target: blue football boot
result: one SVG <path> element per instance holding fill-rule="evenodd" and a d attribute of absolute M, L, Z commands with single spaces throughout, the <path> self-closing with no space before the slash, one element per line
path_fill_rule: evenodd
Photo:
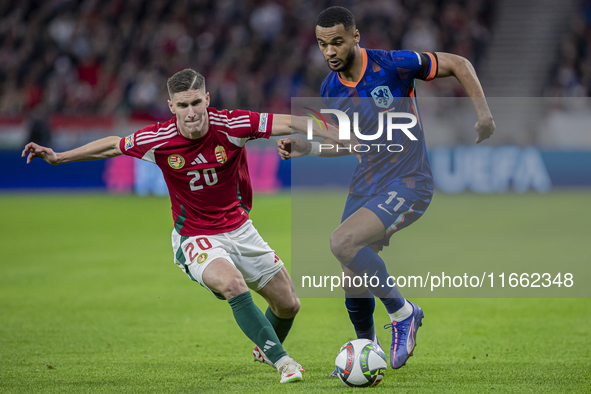
<path fill-rule="evenodd" d="M 409 301 L 413 309 L 412 315 L 400 322 L 393 322 L 384 326 L 384 328 L 392 330 L 392 341 L 390 359 L 391 357 L 391 366 L 394 370 L 404 366 L 409 357 L 413 355 L 413 352 L 416 345 L 416 337 L 418 329 L 422 324 L 422 320 L 424 316 L 422 309 Z"/>

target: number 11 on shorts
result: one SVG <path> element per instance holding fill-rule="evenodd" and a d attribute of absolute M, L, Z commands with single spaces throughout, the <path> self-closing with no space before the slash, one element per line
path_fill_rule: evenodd
<path fill-rule="evenodd" d="M 389 197 L 386 201 L 385 204 L 387 205 L 391 203 L 394 198 L 398 198 L 396 199 L 400 202 L 394 207 L 393 211 L 395 212 L 404 204 L 405 200 L 404 198 L 400 197 L 396 197 L 397 194 L 399 194 L 395 191 L 390 191 L 392 192 L 388 192 Z"/>

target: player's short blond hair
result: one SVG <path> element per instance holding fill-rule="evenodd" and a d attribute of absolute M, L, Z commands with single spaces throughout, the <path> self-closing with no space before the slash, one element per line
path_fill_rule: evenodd
<path fill-rule="evenodd" d="M 205 80 L 203 76 L 195 70 L 191 69 L 185 69 L 176 73 L 167 80 L 167 89 L 171 98 L 173 94 L 190 90 L 205 90 Z"/>

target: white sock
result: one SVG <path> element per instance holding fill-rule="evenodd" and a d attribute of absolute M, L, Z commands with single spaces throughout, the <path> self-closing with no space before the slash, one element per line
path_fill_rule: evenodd
<path fill-rule="evenodd" d="M 400 308 L 400 309 L 393 313 L 389 313 L 389 316 L 392 322 L 393 321 L 399 322 L 411 316 L 413 309 L 412 305 L 407 301 L 406 300 L 404 306 Z"/>

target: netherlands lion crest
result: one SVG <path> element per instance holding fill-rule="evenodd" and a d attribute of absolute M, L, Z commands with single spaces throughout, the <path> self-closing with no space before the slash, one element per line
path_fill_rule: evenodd
<path fill-rule="evenodd" d="M 378 86 L 371 91 L 371 95 L 373 98 L 376 105 L 381 108 L 389 108 L 393 101 L 394 100 L 391 92 L 388 86 Z"/>

